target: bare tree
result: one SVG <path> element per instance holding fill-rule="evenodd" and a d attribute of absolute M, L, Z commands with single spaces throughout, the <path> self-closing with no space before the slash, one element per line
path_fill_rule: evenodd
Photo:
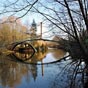
<path fill-rule="evenodd" d="M 88 31 L 88 16 L 87 11 L 88 13 L 87 2 L 88 4 L 87 0 L 24 0 L 18 1 L 20 0 L 15 0 L 11 2 L 10 0 L 4 0 L 7 1 L 3 3 L 3 2 L 0 3 L 2 7 L 2 10 L 1 8 L 0 13 L 1 17 L 4 13 L 4 15 L 8 13 L 8 16 L 15 15 L 19 16 L 16 19 L 16 20 L 23 17 L 29 13 L 32 12 L 41 14 L 46 20 L 49 20 L 46 22 L 50 22 L 51 25 L 54 25 L 54 28 L 51 30 L 55 30 L 54 29 L 59 31 L 60 30 L 66 33 L 69 37 L 70 38 L 78 43 L 80 48 L 81 48 L 83 52 L 87 53 L 86 46 L 87 48 L 86 44 L 87 45 L 85 41 L 88 36 L 87 37 Z"/>

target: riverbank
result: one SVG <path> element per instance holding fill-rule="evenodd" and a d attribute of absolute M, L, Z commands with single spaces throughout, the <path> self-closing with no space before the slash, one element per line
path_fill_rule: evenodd
<path fill-rule="evenodd" d="M 84 45 L 77 43 L 79 42 L 67 40 L 61 39 L 63 40 L 59 41 L 59 44 L 61 44 L 57 47 L 64 50 L 68 52 L 69 52 L 70 55 L 74 58 L 81 58 L 79 59 L 83 58 L 87 58 L 88 56 L 87 52 L 88 54 L 87 50 L 88 52 L 88 43 L 85 43 L 83 42 Z M 87 53 L 84 52 L 85 50 L 86 52 Z M 81 47 L 81 45 L 82 45 L 82 46 Z"/>
<path fill-rule="evenodd" d="M 8 55 L 14 51 L 11 51 L 5 48 L 6 47 L 1 48 L 3 47 L 0 47 L 0 55 L 4 54 L 7 55 Z"/>

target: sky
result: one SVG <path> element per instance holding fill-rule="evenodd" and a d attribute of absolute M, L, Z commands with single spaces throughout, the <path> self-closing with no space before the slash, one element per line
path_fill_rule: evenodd
<path fill-rule="evenodd" d="M 15 12 L 13 15 L 13 12 L 5 13 L 6 10 L 9 11 L 14 11 L 14 8 L 22 7 L 21 8 L 27 5 L 29 3 L 25 2 L 27 0 L 18 0 L 19 1 L 16 6 L 14 5 L 15 6 L 11 5 L 11 4 L 15 2 L 16 0 L 0 0 L 0 13 L 3 11 L 5 14 L 0 14 L 0 19 L 1 18 L 6 17 L 4 16 L 9 16 L 14 15 L 19 17 L 23 15 L 25 12 L 27 10 L 31 7 L 29 7 L 26 9 L 25 10 L 25 11 L 23 10 L 24 11 L 19 11 L 19 12 L 15 14 Z M 40 22 L 43 22 L 42 29 L 43 32 L 45 32 L 49 30 L 49 28 L 47 28 L 47 27 L 43 21 L 43 16 L 40 15 L 40 14 L 32 12 L 28 12 L 26 15 L 21 18 L 22 23 L 25 24 L 31 25 L 31 24 L 33 20 L 34 19 L 37 25 L 37 33 L 40 33 Z M 37 6 L 36 4 L 36 9 L 37 7 L 40 11 L 44 11 L 45 12 L 44 8 L 40 7 L 42 6 L 40 5 Z M 43 37 L 47 37 L 51 35 L 50 34 L 52 35 L 52 33 L 44 33 Z M 45 2 L 50 0 L 41 0 L 42 3 L 48 5 L 49 7 L 49 4 Z M 27 1 L 32 1 L 30 3 L 34 1 L 36 0 L 29 0 Z M 6 7 L 9 5 L 10 4 L 10 7 Z M 8 9 L 4 9 L 5 8 L 6 8 Z M 19 5 L 20 3 L 20 7 Z"/>
<path fill-rule="evenodd" d="M 27 14 L 21 18 L 23 24 L 27 24 L 27 22 L 30 26 L 33 20 L 34 19 L 37 24 L 38 28 L 37 26 L 37 33 L 40 33 L 40 22 L 42 22 L 43 22 L 43 28 L 41 29 L 43 29 L 44 37 L 46 37 L 47 38 L 52 36 L 53 35 L 52 31 L 48 31 L 51 30 L 50 27 L 47 27 L 47 23 L 48 25 L 47 21 L 45 25 L 45 21 L 44 23 L 43 20 L 43 16 L 39 15 L 41 14 L 36 13 L 28 11 L 30 7 L 31 6 L 29 6 L 27 1 L 30 1 L 30 3 L 33 3 L 35 0 L 0 0 L 0 19 L 1 18 L 5 16 L 9 16 L 13 15 L 19 17 L 26 13 L 27 11 L 29 12 Z M 63 6 L 59 4 L 59 5 L 54 2 L 54 3 L 51 2 L 55 0 L 38 0 L 40 1 L 42 2 L 40 3 L 44 4 L 42 5 L 40 4 L 35 4 L 34 6 L 38 9 L 40 10 L 38 11 L 41 11 L 45 13 L 46 13 L 56 19 L 58 18 L 58 16 L 62 16 L 60 17 L 64 18 L 64 14 L 62 14 L 55 17 L 53 17 L 55 14 L 52 10 L 48 9 L 47 11 L 44 7 L 43 9 L 43 5 L 52 9 L 54 9 L 58 12 L 59 11 L 61 11 L 59 14 L 63 12 L 63 9 L 60 7 Z M 26 7 L 24 11 L 24 9 L 20 11 L 19 7 L 20 8 L 24 8 L 23 7 L 27 6 L 28 5 L 27 9 Z M 59 26 L 59 21 L 57 21 L 53 19 L 53 22 L 56 22 Z M 17 4 L 13 5 L 11 4 L 14 3 L 16 1 L 18 1 Z M 19 9 L 19 11 L 17 14 L 17 9 Z M 72 6 L 74 10 L 74 4 L 73 7 L 71 4 L 71 8 Z M 8 13 L 5 13 L 7 9 Z M 59 29 L 58 27 L 58 31 L 62 31 Z M 57 29 L 53 30 L 56 32 Z M 2 12 L 5 14 L 1 14 Z M 88 2 L 88 0 L 87 0 L 87 4 Z M 75 9 L 77 9 L 76 6 Z M 32 11 L 34 11 L 33 8 Z M 60 26 L 63 28 L 61 25 Z M 77 16 L 76 14 L 75 16 Z M 59 32 L 58 34 L 60 34 Z M 88 5 L 87 6 L 88 8 Z M 11 11 L 13 12 L 10 12 Z M 48 33 L 45 33 L 46 32 Z"/>
<path fill-rule="evenodd" d="M 17 4 L 13 6 L 12 3 L 13 3 L 18 0 L 4 0 L 0 0 L 0 13 L 3 11 L 5 14 L 0 14 L 0 19 L 1 18 L 5 16 L 9 16 L 14 15 L 16 16 L 19 17 L 23 15 L 24 13 L 25 15 L 25 13 L 30 7 L 30 6 L 24 10 L 20 11 L 20 9 L 18 13 L 16 13 L 18 12 L 14 12 L 15 11 L 17 11 L 15 10 L 23 7 L 25 7 L 28 3 L 29 2 L 24 2 L 27 0 L 19 0 L 18 1 L 18 3 Z M 52 29 L 49 27 L 47 27 L 47 23 L 48 25 L 47 21 L 45 25 L 45 23 L 43 17 L 44 19 L 44 17 L 37 13 L 31 12 L 29 11 L 26 15 L 21 18 L 22 23 L 25 24 L 31 25 L 31 24 L 33 20 L 34 19 L 37 24 L 38 28 L 37 26 L 37 33 L 40 33 L 40 22 L 43 22 L 42 28 L 44 35 L 43 36 L 44 38 L 48 38 L 49 37 L 50 38 L 51 37 L 52 39 L 53 35 L 52 31 L 48 31 Z M 59 9 L 58 6 L 54 5 L 55 4 L 51 2 L 54 0 L 38 0 L 41 1 L 42 4 L 48 7 L 52 8 L 56 8 L 57 11 Z M 41 11 L 45 12 L 43 13 L 49 13 L 47 14 L 53 15 L 52 11 L 44 9 L 42 5 L 40 4 L 36 5 L 35 3 L 35 7 Z M 30 2 L 31 3 L 36 0 L 29 0 L 28 1 L 31 1 Z M 6 9 L 8 12 L 8 13 L 5 13 Z M 11 4 L 10 5 L 10 6 L 7 5 Z M 14 11 L 10 12 L 8 11 Z"/>
<path fill-rule="evenodd" d="M 46 31 L 50 30 L 48 26 L 47 28 L 47 26 L 44 21 L 43 23 L 44 20 L 44 17 L 38 13 L 30 12 L 26 15 L 26 16 L 22 18 L 23 22 L 23 23 L 28 22 L 29 22 L 30 26 L 33 20 L 34 19 L 37 25 L 37 33 L 40 33 L 40 22 L 42 22 L 42 32 L 44 33 L 43 36 L 45 38 L 51 37 L 52 38 L 51 36 L 53 35 L 52 32 L 48 32 Z M 37 8 L 41 11 L 43 11 L 47 13 L 49 12 L 45 10 L 41 5 L 37 5 L 36 8 Z M 42 3 L 48 5 L 46 6 L 50 6 L 50 4 L 46 3 L 46 2 L 50 0 L 41 0 Z M 51 0 L 51 1 L 52 1 L 53 0 Z M 47 33 L 46 34 L 46 32 L 47 32 Z"/>
<path fill-rule="evenodd" d="M 34 19 L 37 25 L 37 34 L 40 34 L 41 30 L 40 32 L 41 28 L 40 30 L 40 22 L 42 22 L 42 28 L 43 38 L 47 38 L 51 36 L 50 35 L 53 35 L 51 31 L 51 33 L 45 33 L 49 30 L 51 29 L 48 29 L 47 25 L 46 25 L 44 21 L 43 23 L 43 17 L 42 16 L 38 14 L 31 13 L 27 15 L 21 19 L 23 24 L 28 25 L 30 25 L 30 28 L 33 21 L 33 19 Z M 51 38 L 52 38 L 53 37 L 51 37 Z"/>

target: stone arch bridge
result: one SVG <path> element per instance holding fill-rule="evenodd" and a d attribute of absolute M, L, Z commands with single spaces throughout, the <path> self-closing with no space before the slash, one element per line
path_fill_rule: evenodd
<path fill-rule="evenodd" d="M 55 42 L 55 43 L 59 43 L 59 41 L 52 40 L 44 39 L 30 39 L 32 40 L 27 40 L 16 42 L 13 43 L 8 45 L 7 48 L 8 50 L 17 51 L 17 47 L 20 47 L 20 50 L 30 49 L 36 51 L 34 45 L 33 47 L 33 43 L 32 45 L 31 42 L 38 41 L 41 47 L 42 45 L 45 46 L 46 46 L 46 41 Z"/>

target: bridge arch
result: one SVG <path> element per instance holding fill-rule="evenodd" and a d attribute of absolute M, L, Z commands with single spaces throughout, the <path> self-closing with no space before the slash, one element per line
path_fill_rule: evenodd
<path fill-rule="evenodd" d="M 23 42 L 16 42 L 11 44 L 7 46 L 7 49 L 14 51 L 17 46 L 22 44 L 26 45 L 27 43 L 29 48 L 30 46 L 34 51 L 35 52 L 36 51 L 34 47 L 31 45 L 33 44 L 31 44 L 26 41 L 21 41 Z"/>

